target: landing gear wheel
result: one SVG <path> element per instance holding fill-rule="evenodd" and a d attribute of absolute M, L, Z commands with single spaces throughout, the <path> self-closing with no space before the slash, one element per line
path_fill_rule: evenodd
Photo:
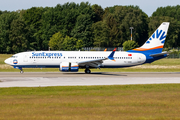
<path fill-rule="evenodd" d="M 88 69 L 87 72 L 89 75 L 91 72 L 91 70 Z"/>
<path fill-rule="evenodd" d="M 23 74 L 25 72 L 21 70 L 20 73 Z"/>
<path fill-rule="evenodd" d="M 87 69 L 85 69 L 85 73 L 88 74 L 92 73 L 91 72 L 91 70 Z"/>

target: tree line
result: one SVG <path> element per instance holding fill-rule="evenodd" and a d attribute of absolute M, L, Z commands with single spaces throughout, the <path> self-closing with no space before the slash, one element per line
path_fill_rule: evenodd
<path fill-rule="evenodd" d="M 87 2 L 82 2 L 79 4 L 73 3 L 58 4 L 54 7 L 33 7 L 29 9 L 25 10 L 19 10 L 11 12 L 7 11 L 0 11 L 0 53 L 14 53 L 31 50 L 48 50 L 49 47 L 54 50 L 77 50 L 83 47 L 121 47 L 124 42 L 130 39 L 130 27 L 133 27 L 133 40 L 137 42 L 140 47 L 157 28 L 162 22 L 171 22 L 170 27 L 168 32 L 168 36 L 165 45 L 167 47 L 180 47 L 180 5 L 174 6 L 160 7 L 150 17 L 145 13 L 137 6 L 118 6 L 108 7 L 104 9 L 99 5 L 96 4 L 92 5 Z"/>

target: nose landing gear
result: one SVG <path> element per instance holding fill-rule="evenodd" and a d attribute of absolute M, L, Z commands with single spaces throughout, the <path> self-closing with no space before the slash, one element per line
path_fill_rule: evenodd
<path fill-rule="evenodd" d="M 19 72 L 22 74 L 25 72 L 22 70 Z"/>
<path fill-rule="evenodd" d="M 22 68 L 20 68 L 20 73 L 23 74 L 24 72 Z"/>
<path fill-rule="evenodd" d="M 25 73 L 24 72 L 22 68 L 20 67 L 18 67 L 14 66 L 15 69 L 19 69 L 21 74 Z"/>

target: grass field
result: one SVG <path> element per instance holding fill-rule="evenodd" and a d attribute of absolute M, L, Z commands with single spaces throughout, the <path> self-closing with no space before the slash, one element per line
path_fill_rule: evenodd
<path fill-rule="evenodd" d="M 109 69 L 100 69 L 102 70 L 96 69 L 91 69 L 93 73 L 94 72 L 180 72 L 180 59 L 162 59 L 157 61 L 156 61 L 150 64 L 146 64 L 138 66 L 126 68 Z M 19 70 L 12 67 L 8 65 L 4 64 L 4 60 L 13 55 L 1 54 L 0 55 L 0 72 L 19 72 Z M 59 72 L 59 69 L 57 68 L 53 68 L 51 69 L 47 68 L 39 69 L 41 68 L 36 68 L 34 69 L 24 69 L 25 72 Z M 84 72 L 84 70 L 82 69 L 80 69 L 79 72 Z"/>
<path fill-rule="evenodd" d="M 108 86 L 71 86 L 47 87 L 25 88 L 0 88 L 0 120 L 12 119 L 13 120 L 22 120 L 26 119 L 31 120 L 31 119 L 44 120 L 58 119 L 65 120 L 111 120 L 109 119 L 118 120 L 127 120 L 125 119 L 142 120 L 176 120 L 180 119 L 180 84 L 157 84 L 153 85 L 130 85 Z M 180 72 L 180 59 L 162 59 L 151 64 L 147 64 L 139 66 L 129 68 L 115 69 L 102 69 L 100 70 L 92 69 L 92 72 L 158 72 Z M 0 71 L 7 72 L 19 72 L 19 70 L 13 68 L 7 65 L 5 65 L 3 61 L 12 55 L 0 55 Z M 58 69 L 25 69 L 24 72 L 58 72 Z"/>
<path fill-rule="evenodd" d="M 118 120 L 124 120 L 129 119 L 140 120 L 138 119 L 147 120 L 169 120 L 180 119 L 180 84 L 162 84 L 158 85 L 140 85 L 106 86 L 95 86 L 57 87 L 48 87 L 26 88 L 0 88 L 0 119 L 14 119 L 18 120 L 23 119 L 40 119 L 47 120 L 54 119 L 58 119 L 89 120 L 111 120 L 109 119 Z"/>
<path fill-rule="evenodd" d="M 6 59 L 12 56 L 12 54 L 0 54 L 0 64 L 5 64 L 4 61 Z"/>

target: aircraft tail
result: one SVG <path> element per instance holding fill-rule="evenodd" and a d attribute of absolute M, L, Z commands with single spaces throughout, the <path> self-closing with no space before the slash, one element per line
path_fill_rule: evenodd
<path fill-rule="evenodd" d="M 135 52 L 142 53 L 146 52 L 151 53 L 161 53 L 163 49 L 165 41 L 169 26 L 170 23 L 168 22 L 163 22 L 151 36 L 141 47 L 131 50 L 127 51 L 128 52 Z"/>

